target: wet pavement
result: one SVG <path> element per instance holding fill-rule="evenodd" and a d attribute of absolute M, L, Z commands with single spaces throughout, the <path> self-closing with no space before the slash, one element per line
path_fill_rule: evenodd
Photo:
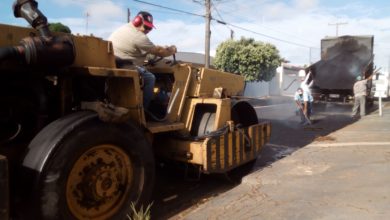
<path fill-rule="evenodd" d="M 256 163 L 253 172 L 243 177 L 241 184 L 235 185 L 196 207 L 192 207 L 190 211 L 178 213 L 171 219 L 387 219 L 390 215 L 390 186 L 390 102 L 385 102 L 382 117 L 375 108 L 366 116 L 357 121 L 351 120 L 350 115 L 351 106 L 346 104 L 318 104 L 314 109 L 314 124 L 306 127 L 299 126 L 299 117 L 294 115 L 295 107 L 288 97 L 283 100 L 275 99 L 271 101 L 263 100 L 254 101 L 257 105 L 256 109 L 261 120 L 270 120 L 273 124 L 271 142 L 263 149 L 263 153 Z"/>

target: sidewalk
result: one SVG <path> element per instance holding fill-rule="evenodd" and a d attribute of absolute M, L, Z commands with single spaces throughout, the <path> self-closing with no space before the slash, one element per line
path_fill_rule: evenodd
<path fill-rule="evenodd" d="M 309 219 L 389 219 L 390 213 L 390 103 L 386 103 L 381 118 L 377 111 L 342 129 L 328 135 L 326 140 L 313 142 L 290 155 L 261 170 L 255 172 L 245 177 L 240 185 L 200 206 L 196 209 L 181 218 L 186 219 L 267 219 L 271 220 L 288 219 L 304 220 Z"/>

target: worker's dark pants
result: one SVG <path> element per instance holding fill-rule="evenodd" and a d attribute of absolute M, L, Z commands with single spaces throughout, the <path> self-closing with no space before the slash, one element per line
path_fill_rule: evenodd
<path fill-rule="evenodd" d="M 365 110 L 366 102 L 366 96 L 362 95 L 364 96 L 358 96 L 354 98 L 354 104 L 352 112 L 352 117 L 357 116 L 357 114 L 360 106 L 360 116 L 365 116 L 366 112 Z"/>
<path fill-rule="evenodd" d="M 312 102 L 308 102 L 307 105 L 308 105 L 307 108 L 307 114 L 305 118 L 304 112 L 303 114 L 303 109 L 298 109 L 299 113 L 300 111 L 301 123 L 306 123 L 309 118 L 309 121 L 312 113 Z M 301 106 L 305 105 L 302 102 Z M 306 120 L 306 117 L 308 117 L 307 118 Z"/>

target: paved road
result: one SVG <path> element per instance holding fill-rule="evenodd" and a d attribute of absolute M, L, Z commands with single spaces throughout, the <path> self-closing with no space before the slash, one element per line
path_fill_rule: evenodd
<path fill-rule="evenodd" d="M 352 105 L 350 104 L 338 103 L 316 103 L 313 108 L 313 125 L 303 127 L 300 123 L 300 117 L 296 115 L 296 107 L 291 97 L 272 97 L 263 101 L 251 101 L 254 105 L 260 120 L 266 120 L 271 121 L 272 127 L 272 134 L 270 142 L 263 150 L 261 158 L 256 162 L 261 166 L 263 166 L 273 162 L 316 140 L 324 139 L 327 135 L 344 127 L 355 122 L 350 117 Z"/>
<path fill-rule="evenodd" d="M 345 105 L 318 105 L 316 111 L 316 123 L 312 126 L 304 128 L 298 126 L 298 119 L 292 114 L 287 114 L 294 109 L 293 105 L 285 104 L 280 108 L 271 108 L 268 112 L 266 107 L 257 109 L 263 118 L 273 121 L 273 134 L 270 145 L 264 149 L 263 157 L 259 158 L 258 170 L 244 177 L 241 184 L 209 201 L 188 213 L 176 216 L 176 219 L 322 219 L 388 219 L 390 215 L 390 186 L 390 104 L 386 103 L 382 118 L 375 111 L 358 121 L 352 121 L 349 116 L 351 106 Z"/>
<path fill-rule="evenodd" d="M 314 125 L 306 128 L 299 125 L 299 116 L 295 116 L 295 108 L 294 103 L 291 98 L 281 97 L 272 97 L 267 99 L 257 100 L 250 100 L 256 106 L 256 110 L 261 120 L 269 120 L 272 124 L 272 134 L 270 143 L 264 148 L 262 154 L 257 160 L 254 167 L 248 165 L 232 172 L 233 182 L 219 175 L 202 175 L 199 180 L 193 179 L 195 175 L 190 175 L 190 178 L 185 178 L 184 172 L 185 168 L 175 165 L 165 165 L 158 170 L 157 185 L 154 195 L 154 203 L 152 213 L 152 219 L 181 219 L 199 206 L 220 195 L 230 191 L 239 185 L 241 178 L 249 173 L 272 166 L 279 160 L 289 155 L 317 139 L 322 141 L 328 139 L 327 135 L 354 122 L 349 117 L 351 109 L 351 105 L 339 104 L 319 104 L 314 107 Z"/>

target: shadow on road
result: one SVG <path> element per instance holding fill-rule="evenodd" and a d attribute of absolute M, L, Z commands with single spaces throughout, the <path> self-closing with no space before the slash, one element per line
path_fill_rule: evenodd
<path fill-rule="evenodd" d="M 187 212 L 206 202 L 216 196 L 231 189 L 239 184 L 244 176 L 247 175 L 254 170 L 254 161 L 244 165 L 231 171 L 227 174 L 211 174 L 209 175 L 203 174 L 198 178 L 196 170 L 192 168 L 190 176 L 184 175 L 188 172 L 183 164 L 164 163 L 164 165 L 157 168 L 157 173 L 156 184 L 153 195 L 153 204 L 151 212 L 152 216 L 152 219 L 180 219 L 180 212 L 183 216 Z"/>

